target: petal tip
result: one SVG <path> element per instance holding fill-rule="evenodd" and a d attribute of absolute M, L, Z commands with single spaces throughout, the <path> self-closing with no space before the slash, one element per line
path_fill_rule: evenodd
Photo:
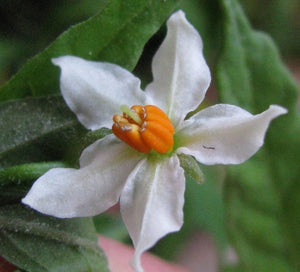
<path fill-rule="evenodd" d="M 28 201 L 28 196 L 26 195 L 25 197 L 21 199 L 21 202 L 22 204 L 30 206 L 30 203 L 29 205 L 30 201 L 29 199 Z"/>
<path fill-rule="evenodd" d="M 135 252 L 135 253 L 133 257 L 130 262 L 130 265 L 138 272 L 142 272 L 144 271 L 141 264 L 141 253 L 136 251 Z"/>
<path fill-rule="evenodd" d="M 66 56 L 61 56 L 53 58 L 51 60 L 52 63 L 57 66 L 62 67 L 62 65 L 68 61 L 70 62 L 74 61 L 78 60 L 77 61 L 81 59 L 78 57 L 73 56 L 69 55 L 64 55 Z"/>
<path fill-rule="evenodd" d="M 39 208 L 38 201 L 39 203 L 39 200 L 33 196 L 32 195 L 32 190 L 30 190 L 25 197 L 21 199 L 21 203 L 37 211 L 42 212 Z"/>
<path fill-rule="evenodd" d="M 168 23 L 177 23 L 177 21 L 184 20 L 182 21 L 186 21 L 186 17 L 184 12 L 185 11 L 179 10 L 175 12 L 170 16 L 169 20 L 168 18 Z"/>
<path fill-rule="evenodd" d="M 51 61 L 54 65 L 59 66 L 60 66 L 60 61 L 61 57 L 56 57 L 58 58 L 52 58 Z"/>
<path fill-rule="evenodd" d="M 34 210 L 40 213 L 46 214 L 49 215 L 53 215 L 49 213 L 41 207 L 38 206 L 41 206 L 37 203 L 40 201 L 34 199 L 29 193 L 22 199 L 21 198 L 21 203 L 25 205 L 26 207 Z"/>
<path fill-rule="evenodd" d="M 178 17 L 183 17 L 181 16 L 185 17 L 185 12 L 183 10 L 179 9 L 178 11 L 174 12 L 170 18 L 177 16 Z"/>
<path fill-rule="evenodd" d="M 277 105 L 270 105 L 269 109 L 277 116 L 285 114 L 289 113 L 287 112 L 289 111 L 285 108 L 281 106 Z"/>

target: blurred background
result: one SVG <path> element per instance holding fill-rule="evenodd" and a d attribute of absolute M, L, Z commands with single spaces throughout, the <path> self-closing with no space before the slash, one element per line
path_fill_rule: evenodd
<path fill-rule="evenodd" d="M 55 0 L 49 1 L 43 0 L 39 1 L 29 0 L 0 0 L 0 84 L 2 84 L 8 79 L 30 58 L 45 48 L 60 34 L 69 27 L 84 20 L 98 12 L 105 4 L 108 0 Z M 300 10 L 300 5 L 298 0 L 240 0 L 240 1 L 254 28 L 269 33 L 275 41 L 279 47 L 282 55 L 287 62 L 295 69 L 299 60 L 300 50 L 300 41 L 299 37 L 300 29 L 300 21 L 298 17 Z M 196 28 L 200 31 L 205 42 L 205 53 L 211 65 L 221 46 L 220 39 L 221 34 L 217 27 L 221 21 L 218 4 L 218 0 L 184 0 L 180 6 L 186 13 L 187 17 Z M 145 53 L 143 62 L 147 63 L 147 59 L 151 60 L 151 56 L 163 37 L 163 30 L 153 38 Z"/>
<path fill-rule="evenodd" d="M 233 250 L 228 244 L 225 225 L 221 186 L 225 171 L 222 167 L 202 167 L 207 181 L 199 191 L 199 185 L 190 180 L 187 181 L 185 212 L 185 225 L 179 233 L 169 235 L 157 244 L 153 252 L 164 258 L 173 260 L 184 265 L 194 272 L 201 271 L 210 272 L 217 271 L 219 262 L 230 263 L 236 262 L 236 256 Z M 98 12 L 105 4 L 107 0 L 42 0 L 38 1 L 30 0 L 0 0 L 0 86 L 12 76 L 27 60 L 43 50 L 60 34 L 69 27 L 86 19 Z M 296 0 L 239 0 L 243 7 L 252 25 L 255 29 L 269 33 L 278 46 L 284 61 L 300 83 L 300 22 L 299 18 L 300 10 L 300 2 Z M 221 21 L 218 0 L 184 0 L 180 6 L 186 13 L 187 18 L 200 32 L 204 41 L 206 58 L 213 72 L 215 63 L 222 45 Z M 108 213 L 94 218 L 95 225 L 99 233 L 126 243 L 130 243 L 129 237 L 120 217 L 117 206 Z M 150 64 L 153 55 L 160 44 L 165 34 L 165 26 L 149 41 L 139 62 L 134 71 L 135 74 L 143 79 L 143 85 L 151 80 Z M 217 102 L 217 93 L 212 86 L 206 104 Z"/>

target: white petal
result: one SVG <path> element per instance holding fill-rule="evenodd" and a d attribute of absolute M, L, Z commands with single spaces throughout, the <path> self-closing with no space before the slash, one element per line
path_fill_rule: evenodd
<path fill-rule="evenodd" d="M 183 208 L 184 200 L 185 180 L 183 170 L 180 166 L 177 156 L 163 159 L 159 162 L 148 160 L 146 159 L 140 162 L 128 178 L 120 199 L 121 211 L 123 219 L 135 246 L 135 254 L 131 264 L 139 271 L 143 271 L 140 262 L 140 257 L 143 252 L 154 245 L 158 240 L 168 233 L 178 231 L 181 227 L 183 223 Z"/>
<path fill-rule="evenodd" d="M 57 217 L 63 218 L 87 216 L 92 216 L 101 213 L 113 205 L 117 202 L 127 178 L 138 162 L 139 158 L 136 152 L 125 144 L 117 140 L 111 134 L 93 144 L 86 149 L 81 156 L 82 166 L 79 170 L 67 168 L 55 168 L 50 170 L 38 179 L 33 185 L 30 191 L 22 201 L 25 204 L 40 212 Z"/>
<path fill-rule="evenodd" d="M 54 64 L 58 65 L 61 69 L 60 85 L 62 94 L 66 102 L 70 108 L 76 115 L 78 119 L 86 128 L 94 130 L 103 127 L 111 127 L 112 123 L 112 116 L 116 113 L 120 112 L 120 105 L 125 104 L 129 106 L 136 104 L 144 104 L 145 100 L 145 93 L 140 90 L 140 80 L 133 75 L 128 71 L 117 65 L 103 62 L 88 61 L 74 56 L 64 56 L 52 60 Z"/>
<path fill-rule="evenodd" d="M 170 17 L 167 23 L 168 30 L 167 35 L 164 41 L 154 57 L 152 65 L 153 75 L 154 81 L 146 87 L 146 94 L 150 96 L 157 106 L 158 106 L 166 112 L 175 126 L 175 127 L 183 120 L 187 113 L 195 109 L 202 101 L 205 95 L 207 89 L 210 83 L 210 72 L 204 58 L 202 50 L 203 46 L 201 38 L 195 28 L 187 21 L 183 12 L 179 11 Z"/>
<path fill-rule="evenodd" d="M 271 120 L 287 112 L 284 108 L 272 104 L 269 109 L 258 115 L 253 115 L 246 111 L 238 107 L 224 104 L 220 104 L 208 108 L 201 111 L 185 122 L 185 126 L 178 132 L 178 136 L 181 140 L 182 147 L 176 151 L 192 155 L 200 162 L 204 164 L 237 164 L 243 162 L 256 153 L 263 143 L 265 134 Z"/>

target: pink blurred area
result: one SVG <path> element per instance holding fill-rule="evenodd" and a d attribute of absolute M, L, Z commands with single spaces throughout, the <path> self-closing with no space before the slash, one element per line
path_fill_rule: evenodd
<path fill-rule="evenodd" d="M 121 243 L 105 237 L 104 236 L 100 236 L 98 241 L 100 246 L 103 250 L 108 258 L 109 266 L 111 272 L 135 272 L 133 268 L 129 264 L 134 252 L 133 248 L 129 246 L 122 244 Z M 142 255 L 142 264 L 145 272 L 190 272 L 190 270 L 175 264 L 169 263 L 147 252 Z"/>

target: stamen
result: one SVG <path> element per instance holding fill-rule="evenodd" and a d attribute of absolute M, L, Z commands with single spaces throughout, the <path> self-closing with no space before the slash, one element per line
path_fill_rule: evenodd
<path fill-rule="evenodd" d="M 120 107 L 121 111 L 127 115 L 129 117 L 134 120 L 137 124 L 142 125 L 143 123 L 143 121 L 136 112 L 131 109 L 126 105 L 121 105 Z"/>
<path fill-rule="evenodd" d="M 144 153 L 148 153 L 154 150 L 159 153 L 166 153 L 171 151 L 174 143 L 173 134 L 174 136 L 174 127 L 166 114 L 162 110 L 155 106 L 151 105 L 142 106 L 138 105 L 135 105 L 130 108 L 123 104 L 120 108 L 124 115 L 115 114 L 113 118 L 114 123 L 112 127 L 113 133 L 120 139 L 138 151 Z"/>

